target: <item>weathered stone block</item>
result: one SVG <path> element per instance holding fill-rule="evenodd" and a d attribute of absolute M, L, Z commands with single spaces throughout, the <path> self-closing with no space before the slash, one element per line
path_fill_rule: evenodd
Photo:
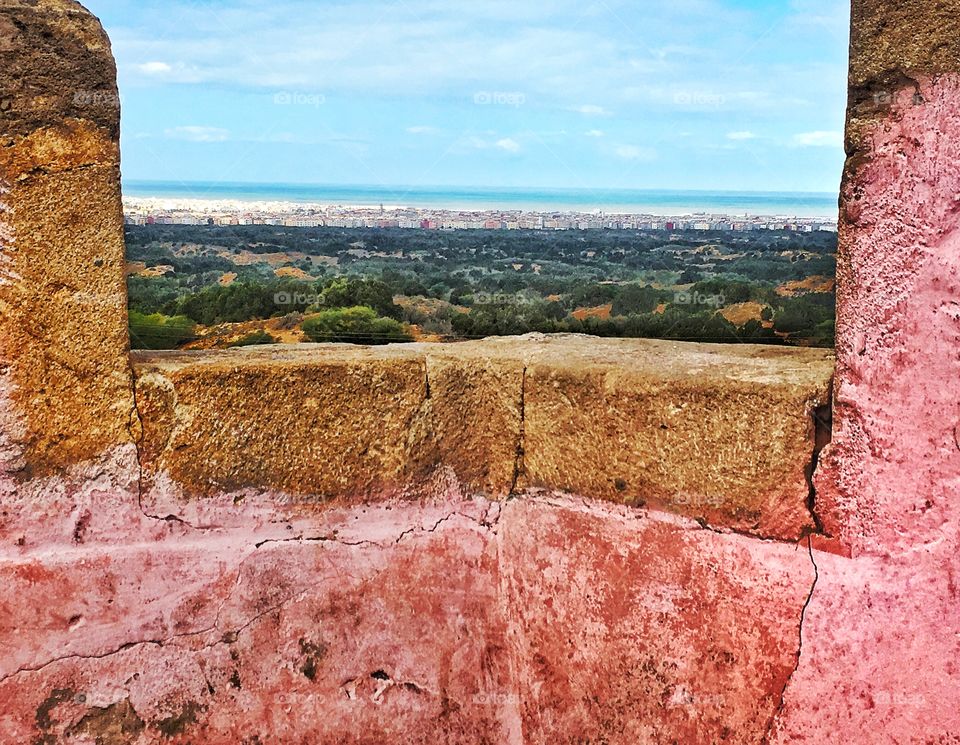
<path fill-rule="evenodd" d="M 528 362 L 525 397 L 524 485 L 554 488 L 631 505 L 648 505 L 703 519 L 710 525 L 792 540 L 815 527 L 808 503 L 810 488 L 806 478 L 815 450 L 814 410 L 828 403 L 833 360 L 827 351 L 735 346 L 718 346 L 630 340 L 560 339 L 545 341 Z"/>
<path fill-rule="evenodd" d="M 412 448 L 423 439 L 423 410 L 426 399 L 426 377 L 423 357 L 390 350 L 332 347 L 326 350 L 275 352 L 244 351 L 217 355 L 197 354 L 137 355 L 137 359 L 150 361 L 137 365 L 137 404 L 144 433 L 140 461 L 148 472 L 165 472 L 189 495 L 201 496 L 253 487 L 300 495 L 314 495 L 321 500 L 356 499 L 401 488 L 417 475 L 409 473 Z"/>
<path fill-rule="evenodd" d="M 515 487 L 521 462 L 522 434 L 523 361 L 520 355 L 501 352 L 493 340 L 486 342 L 425 349 L 431 396 L 430 419 L 434 457 L 437 463 L 451 468 L 469 489 L 493 497 L 506 497 Z"/>
<path fill-rule="evenodd" d="M 133 404 L 127 358 L 128 343 L 119 160 L 119 105 L 114 64 L 107 39 L 98 22 L 77 3 L 66 0 L 39 3 L 5 0 L 0 3 L 3 43 L 0 47 L 0 433 L 0 471 L 43 475 L 98 456 L 113 447 L 131 440 L 128 429 Z"/>
<path fill-rule="evenodd" d="M 832 358 L 824 351 L 690 345 L 646 341 L 526 337 L 450 346 L 410 345 L 371 350 L 330 346 L 203 353 L 144 353 L 135 355 L 139 413 L 144 433 L 140 461 L 149 474 L 174 482 L 188 498 L 247 489 L 270 489 L 323 502 L 415 489 L 438 468 L 451 468 L 469 492 L 500 498 L 527 487 L 553 488 L 633 505 L 648 504 L 702 519 L 716 526 L 790 540 L 815 527 L 807 504 L 810 488 L 806 476 L 814 455 L 814 410 L 828 401 Z"/>

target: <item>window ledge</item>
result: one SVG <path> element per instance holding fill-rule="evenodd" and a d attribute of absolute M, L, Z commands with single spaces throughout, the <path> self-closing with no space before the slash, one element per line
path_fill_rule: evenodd
<path fill-rule="evenodd" d="M 170 490 L 186 501 L 252 489 L 275 492 L 311 510 L 326 504 L 378 501 L 404 494 L 413 496 L 441 467 L 452 471 L 467 492 L 497 499 L 543 487 L 633 506 L 646 506 L 696 518 L 712 527 L 791 541 L 816 528 L 810 504 L 810 471 L 817 447 L 813 413 L 828 402 L 834 359 L 828 350 L 531 335 L 451 345 L 410 344 L 375 348 L 334 345 L 277 346 L 215 352 L 154 352 L 133 354 L 145 490 Z"/>

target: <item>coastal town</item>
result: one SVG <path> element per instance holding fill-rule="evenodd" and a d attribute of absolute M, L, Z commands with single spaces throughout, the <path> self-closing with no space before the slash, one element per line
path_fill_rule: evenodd
<path fill-rule="evenodd" d="M 697 213 L 670 215 L 566 211 L 467 209 L 435 209 L 395 206 L 339 206 L 282 202 L 244 202 L 227 200 L 124 198 L 125 219 L 129 225 L 218 225 L 273 225 L 289 227 L 320 227 L 447 230 L 533 230 L 556 231 L 578 230 L 753 231 L 783 231 L 805 233 L 838 231 L 836 221 L 823 217 L 772 216 Z"/>

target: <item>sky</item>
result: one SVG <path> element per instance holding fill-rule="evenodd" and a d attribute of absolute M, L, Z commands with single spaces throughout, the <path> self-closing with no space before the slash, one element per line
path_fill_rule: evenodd
<path fill-rule="evenodd" d="M 192 0 L 84 0 L 107 28 L 117 57 L 123 117 L 123 178 L 137 180 L 394 185 L 837 192 L 843 160 L 842 133 L 845 109 L 849 3 L 825 0 L 388 0 Z"/>

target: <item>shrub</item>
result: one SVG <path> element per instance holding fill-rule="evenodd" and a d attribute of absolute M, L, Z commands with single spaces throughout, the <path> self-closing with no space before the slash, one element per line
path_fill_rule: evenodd
<path fill-rule="evenodd" d="M 395 319 L 379 317 L 371 307 L 357 306 L 349 308 L 340 308 L 322 311 L 304 322 L 303 331 L 311 341 L 362 344 L 385 344 L 401 342 L 409 342 L 413 340 L 406 327 Z"/>
<path fill-rule="evenodd" d="M 147 315 L 132 310 L 129 315 L 129 329 L 132 348 L 152 350 L 175 349 L 183 344 L 196 338 L 194 321 L 183 316 L 177 316 L 171 317 L 158 313 Z"/>
<path fill-rule="evenodd" d="M 361 279 L 350 277 L 339 277 L 329 282 L 324 288 L 318 305 L 325 308 L 339 308 L 368 307 L 374 310 L 377 315 L 398 320 L 402 318 L 402 309 L 393 303 L 393 290 L 382 281 L 370 279 Z"/>
<path fill-rule="evenodd" d="M 616 316 L 625 316 L 633 314 L 648 313 L 653 312 L 659 305 L 661 301 L 661 293 L 649 286 L 643 286 L 632 284 L 621 288 L 613 302 L 612 314 Z"/>

